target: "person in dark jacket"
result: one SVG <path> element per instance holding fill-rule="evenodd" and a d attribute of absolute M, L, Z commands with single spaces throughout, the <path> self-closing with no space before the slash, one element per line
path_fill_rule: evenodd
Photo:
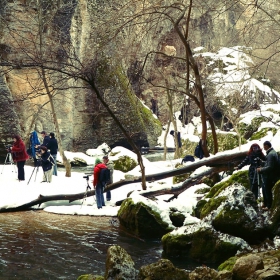
<path fill-rule="evenodd" d="M 48 151 L 47 147 L 43 146 L 40 147 L 41 153 L 41 164 L 43 171 L 44 175 L 43 176 L 43 181 L 41 182 L 47 182 L 51 183 L 52 179 L 52 171 L 54 163 L 54 161 L 51 155 Z"/>
<path fill-rule="evenodd" d="M 254 194 L 255 198 L 258 199 L 259 187 L 262 187 L 257 183 L 261 184 L 261 178 L 258 180 L 257 168 L 261 166 L 261 162 L 266 160 L 266 158 L 262 151 L 262 150 L 259 145 L 255 143 L 256 144 L 252 144 L 245 158 L 238 166 L 233 169 L 237 170 L 242 168 L 247 165 L 250 165 L 248 174 L 249 176 L 250 185 L 250 189 Z"/>
<path fill-rule="evenodd" d="M 277 180 L 276 168 L 278 159 L 278 156 L 276 152 L 272 147 L 271 143 L 269 141 L 265 141 L 263 144 L 264 150 L 266 150 L 267 155 L 266 156 L 266 160 L 264 166 L 265 167 L 261 167 L 257 168 L 257 171 L 261 174 L 263 174 L 264 184 L 264 190 L 263 194 L 264 198 L 264 202 L 262 208 L 266 211 L 270 209 L 271 208 L 273 199 L 272 194 L 272 189 Z"/>
<path fill-rule="evenodd" d="M 112 184 L 113 182 L 113 177 L 114 167 L 114 163 L 110 160 L 109 160 L 108 156 L 103 156 L 103 162 L 107 167 L 110 171 L 110 179 L 108 183 L 108 184 Z M 111 193 L 112 192 L 108 191 L 106 193 L 106 200 L 109 201 L 111 200 Z"/>
<path fill-rule="evenodd" d="M 38 136 L 36 131 L 32 131 L 34 132 L 31 132 L 30 137 L 29 147 L 28 151 L 29 149 L 29 154 L 33 159 L 34 163 L 34 167 L 38 166 L 37 165 L 36 150 L 36 146 L 37 148 L 40 144 L 40 140 L 39 142 Z"/>
<path fill-rule="evenodd" d="M 56 138 L 55 139 L 55 135 L 52 131 L 49 136 L 50 137 L 49 141 L 47 145 L 47 147 L 50 151 L 50 153 L 52 156 L 54 160 L 54 164 L 55 163 L 53 167 L 53 175 L 57 176 L 57 165 L 56 160 L 58 148 L 58 144 Z"/>
<path fill-rule="evenodd" d="M 13 137 L 14 141 L 12 148 L 11 146 L 11 151 L 14 162 L 16 162 L 18 171 L 18 179 L 19 181 L 23 181 L 25 180 L 25 176 L 24 167 L 26 160 L 29 159 L 29 155 L 27 154 L 25 145 L 19 135 L 16 135 Z"/>
<path fill-rule="evenodd" d="M 41 146 L 47 147 L 49 142 L 50 138 L 46 133 L 47 132 L 43 131 L 42 130 L 41 135 L 43 138 L 43 142 Z"/>
<path fill-rule="evenodd" d="M 202 146 L 202 139 L 200 139 L 200 140 L 197 146 L 196 146 L 194 154 L 197 158 L 202 159 L 204 156 L 204 152 Z"/>
<path fill-rule="evenodd" d="M 100 209 L 103 207 L 101 206 L 105 206 L 103 191 L 104 186 L 103 186 L 101 181 L 100 183 L 99 177 L 101 169 L 106 168 L 107 168 L 105 164 L 103 164 L 99 158 L 96 158 L 95 162 L 95 166 L 93 172 L 94 179 L 93 181 L 93 185 L 95 190 L 96 198 L 97 208 Z"/>

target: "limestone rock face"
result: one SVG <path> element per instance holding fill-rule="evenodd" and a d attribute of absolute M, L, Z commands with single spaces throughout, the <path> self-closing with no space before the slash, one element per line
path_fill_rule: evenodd
<path fill-rule="evenodd" d="M 130 232 L 135 235 L 142 237 L 146 237 L 150 238 L 155 237 L 161 237 L 168 232 L 169 232 L 173 229 L 170 229 L 168 224 L 163 221 L 158 213 L 154 212 L 150 207 L 141 202 L 135 204 L 131 198 L 127 198 L 122 204 L 120 209 L 118 213 L 118 217 L 121 225 L 127 229 Z"/>
<path fill-rule="evenodd" d="M 174 266 L 171 261 L 170 261 L 166 259 L 162 259 L 155 263 L 144 266 L 141 267 L 139 271 L 138 280 L 148 280 L 146 279 L 153 280 L 189 280 L 189 273 L 182 269 L 179 269 L 175 267 Z M 203 278 L 198 278 L 201 279 Z"/>
<path fill-rule="evenodd" d="M 12 142 L 12 138 L 13 134 L 20 134 L 20 127 L 17 113 L 15 104 L 14 104 L 12 95 L 7 85 L 5 77 L 0 75 L 0 106 L 1 110 L 0 119 L 0 135 L 1 135 L 0 139 L 1 143 L 0 148 L 4 154 L 5 153 L 7 152 L 4 150 L 4 145 L 13 143 Z"/>
<path fill-rule="evenodd" d="M 137 271 L 134 267 L 134 263 L 130 256 L 124 249 L 119 246 L 110 246 L 107 252 L 106 267 L 105 277 L 104 278 L 108 280 L 132 280 L 136 279 L 137 275 Z"/>
<path fill-rule="evenodd" d="M 264 265 L 261 257 L 256 255 L 249 255 L 242 257 L 237 260 L 233 268 L 233 278 L 236 280 L 245 280 L 255 272 L 255 271 L 260 270 L 264 268 Z"/>

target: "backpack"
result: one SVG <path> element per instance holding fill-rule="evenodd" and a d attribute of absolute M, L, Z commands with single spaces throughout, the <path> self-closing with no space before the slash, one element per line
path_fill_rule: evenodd
<path fill-rule="evenodd" d="M 195 160 L 195 158 L 191 155 L 186 155 L 182 160 L 181 164 L 182 164 L 189 161 L 192 162 L 196 161 Z"/>
<path fill-rule="evenodd" d="M 110 180 L 110 170 L 107 168 L 103 168 L 100 170 L 99 177 L 99 182 L 104 184 L 105 186 Z"/>

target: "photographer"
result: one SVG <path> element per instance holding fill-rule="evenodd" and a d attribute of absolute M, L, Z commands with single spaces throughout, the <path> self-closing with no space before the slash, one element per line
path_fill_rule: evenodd
<path fill-rule="evenodd" d="M 264 167 L 260 167 L 256 170 L 261 174 L 263 174 L 264 182 L 264 190 L 263 194 L 264 198 L 264 202 L 262 208 L 266 211 L 270 209 L 272 205 L 273 198 L 272 193 L 272 189 L 277 180 L 277 176 L 278 176 L 276 168 L 278 159 L 278 156 L 276 152 L 272 147 L 271 143 L 269 141 L 265 141 L 263 144 L 264 149 L 267 153 L 266 157 L 266 161 Z"/>
<path fill-rule="evenodd" d="M 261 162 L 266 160 L 266 158 L 258 144 L 252 144 L 249 150 L 245 159 L 236 167 L 233 169 L 237 170 L 247 165 L 250 165 L 248 176 L 249 174 L 250 187 L 251 191 L 254 193 L 256 200 L 258 197 L 258 187 L 257 168 L 261 166 Z"/>
<path fill-rule="evenodd" d="M 39 160 L 41 161 L 42 168 L 44 173 L 43 177 L 43 181 L 41 182 L 47 182 L 51 183 L 52 179 L 52 175 L 53 171 L 54 160 L 50 153 L 49 151 L 48 153 L 47 147 L 43 146 L 40 147 L 41 152 L 41 156 Z"/>
<path fill-rule="evenodd" d="M 27 151 L 27 152 L 33 159 L 34 163 L 34 167 L 38 166 L 37 165 L 36 150 L 37 152 L 36 146 L 37 148 L 40 144 L 37 133 L 38 132 L 34 131 L 30 133 L 30 137 L 29 148 Z"/>
<path fill-rule="evenodd" d="M 14 142 L 13 145 L 8 152 L 11 152 L 14 162 L 16 162 L 18 171 L 18 179 L 19 181 L 23 181 L 25 180 L 25 176 L 24 167 L 26 161 L 29 157 L 29 155 L 27 154 L 25 145 L 19 135 L 15 135 L 13 138 Z"/>
<path fill-rule="evenodd" d="M 54 160 L 54 164 L 55 163 L 53 167 L 53 175 L 57 176 L 57 166 L 56 161 L 58 146 L 57 139 L 56 141 L 55 135 L 52 131 L 49 136 L 50 137 L 49 139 L 49 143 L 48 141 L 47 147 L 50 151 L 50 153 L 52 156 Z"/>

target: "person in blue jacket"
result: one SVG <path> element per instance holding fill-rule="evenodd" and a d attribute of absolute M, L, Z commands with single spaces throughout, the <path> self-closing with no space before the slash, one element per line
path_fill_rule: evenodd
<path fill-rule="evenodd" d="M 33 158 L 35 168 L 37 166 L 36 149 L 36 147 L 40 145 L 40 140 L 39 142 L 38 136 L 36 131 L 34 131 L 30 133 L 30 139 L 28 152 L 29 156 Z"/>

